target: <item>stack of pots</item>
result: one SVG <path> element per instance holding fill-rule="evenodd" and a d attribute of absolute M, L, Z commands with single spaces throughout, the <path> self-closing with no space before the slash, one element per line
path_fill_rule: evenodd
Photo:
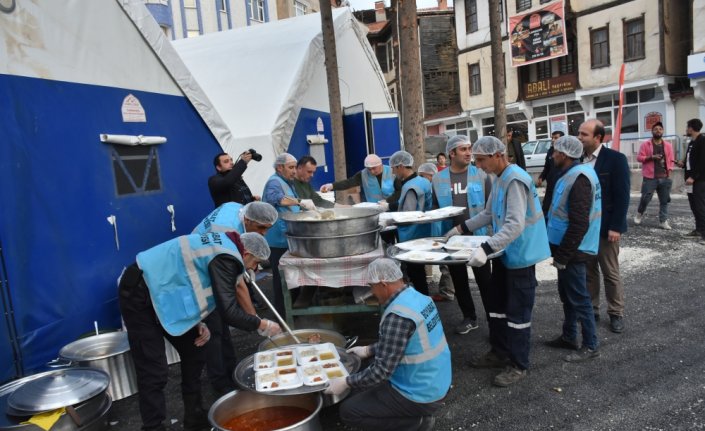
<path fill-rule="evenodd" d="M 109 429 L 108 416 L 112 401 L 106 390 L 109 384 L 109 376 L 101 370 L 76 367 L 40 373 L 13 381 L 0 387 L 0 431 L 33 431 L 40 428 L 32 424 L 24 423 L 34 415 L 64 407 L 66 411 L 51 428 L 52 431 L 103 431 Z"/>
<path fill-rule="evenodd" d="M 378 247 L 380 230 L 379 221 L 380 209 L 368 208 L 338 208 L 325 211 L 324 217 L 314 217 L 311 212 L 285 213 L 281 215 L 287 226 L 287 237 L 289 252 L 293 255 L 308 258 L 330 258 L 355 255 L 371 252 Z M 332 211 L 335 217 L 326 217 Z"/>

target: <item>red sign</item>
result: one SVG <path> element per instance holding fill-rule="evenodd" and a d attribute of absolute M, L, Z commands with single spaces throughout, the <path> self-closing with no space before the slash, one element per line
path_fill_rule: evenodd
<path fill-rule="evenodd" d="M 512 54 L 512 66 L 516 67 L 562 56 L 568 54 L 565 31 L 564 1 L 556 1 L 540 9 L 523 15 L 509 16 L 508 28 L 509 38 Z"/>
<path fill-rule="evenodd" d="M 649 112 L 644 116 L 645 124 L 644 130 L 646 131 L 650 131 L 657 122 L 662 122 L 663 118 L 662 114 L 659 112 Z"/>

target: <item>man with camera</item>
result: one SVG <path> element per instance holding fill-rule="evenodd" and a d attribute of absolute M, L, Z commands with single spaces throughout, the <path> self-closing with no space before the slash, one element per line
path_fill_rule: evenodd
<path fill-rule="evenodd" d="M 250 202 L 260 200 L 260 196 L 254 196 L 242 177 L 247 168 L 247 164 L 252 160 L 261 161 L 262 155 L 257 153 L 253 148 L 241 154 L 237 163 L 234 163 L 232 157 L 226 153 L 220 153 L 215 157 L 213 162 L 217 173 L 208 179 L 208 184 L 210 193 L 216 208 L 227 202 L 236 202 L 244 205 Z"/>

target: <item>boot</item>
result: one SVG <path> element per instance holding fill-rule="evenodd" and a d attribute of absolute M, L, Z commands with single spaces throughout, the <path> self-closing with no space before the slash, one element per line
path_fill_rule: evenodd
<path fill-rule="evenodd" d="M 183 394 L 184 409 L 183 431 L 207 431 L 211 429 L 208 419 L 207 410 L 203 409 L 201 395 L 200 393 L 198 394 Z"/>

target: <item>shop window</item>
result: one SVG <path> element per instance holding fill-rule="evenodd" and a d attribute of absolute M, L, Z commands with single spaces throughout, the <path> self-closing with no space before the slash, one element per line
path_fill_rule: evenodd
<path fill-rule="evenodd" d="M 555 115 L 564 114 L 565 112 L 565 104 L 563 103 L 556 103 L 558 104 L 553 104 L 549 105 L 548 110 L 549 108 L 549 115 Z"/>
<path fill-rule="evenodd" d="M 650 88 L 652 89 L 639 90 L 639 99 L 641 103 L 652 101 L 659 101 L 664 99 L 663 92 L 660 88 Z"/>
<path fill-rule="evenodd" d="M 624 61 L 631 61 L 640 60 L 645 58 L 644 20 L 643 15 L 642 17 L 624 22 L 623 26 L 624 32 Z"/>
<path fill-rule="evenodd" d="M 638 106 L 623 106 L 622 113 L 622 118 L 621 133 L 639 133 L 639 110 Z M 618 112 L 618 108 L 614 110 L 614 118 L 617 118 Z"/>
<path fill-rule="evenodd" d="M 608 27 L 604 27 L 602 28 L 590 30 L 591 58 L 591 68 L 597 68 L 609 66 L 610 62 L 609 55 L 609 34 Z"/>
<path fill-rule="evenodd" d="M 535 118 L 540 117 L 544 117 L 548 115 L 548 109 L 546 105 L 541 105 L 543 106 L 538 106 L 533 108 L 533 115 Z"/>
<path fill-rule="evenodd" d="M 638 91 L 627 91 L 625 92 L 624 93 L 624 104 L 635 104 L 639 102 L 638 95 Z M 615 102 L 618 106 L 619 101 L 618 94 Z"/>
<path fill-rule="evenodd" d="M 569 101 L 567 102 L 566 103 L 566 111 L 569 112 L 579 112 L 584 110 L 578 101 Z"/>
<path fill-rule="evenodd" d="M 536 121 L 536 137 L 537 139 L 546 138 L 549 136 L 548 133 L 548 123 L 545 119 L 540 121 Z"/>
<path fill-rule="evenodd" d="M 157 146 L 144 146 L 140 145 L 136 146 L 114 145 L 111 150 L 111 156 L 116 187 L 117 195 L 121 196 L 139 194 L 161 190 L 161 184 L 159 172 L 159 163 L 157 150 Z"/>
<path fill-rule="evenodd" d="M 568 134 L 573 136 L 577 136 L 580 125 L 585 121 L 584 113 L 580 112 L 582 113 L 568 115 L 567 120 L 568 118 Z"/>
<path fill-rule="evenodd" d="M 474 32 L 478 30 L 478 21 L 477 4 L 477 0 L 465 0 L 465 15 L 466 33 L 470 33 Z"/>

